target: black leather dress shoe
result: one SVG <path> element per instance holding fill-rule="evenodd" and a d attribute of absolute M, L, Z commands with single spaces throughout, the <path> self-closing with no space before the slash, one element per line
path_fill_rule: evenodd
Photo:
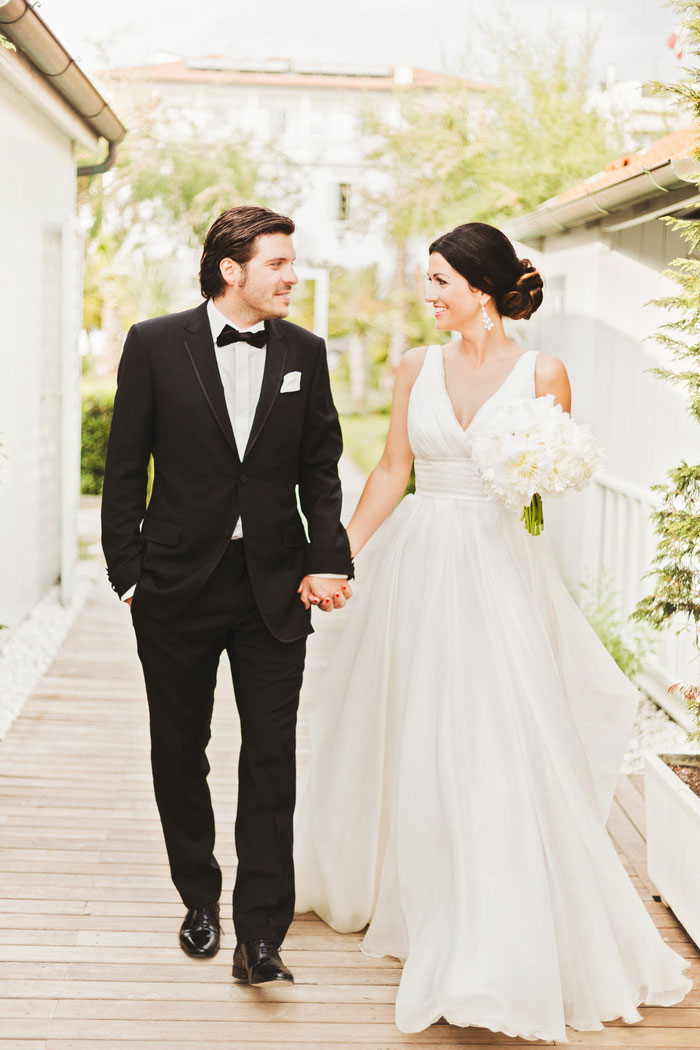
<path fill-rule="evenodd" d="M 179 943 L 184 952 L 190 956 L 197 958 L 206 958 L 214 956 L 219 949 L 221 929 L 219 921 L 219 903 L 215 903 L 188 910 L 180 930 Z"/>
<path fill-rule="evenodd" d="M 233 976 L 237 979 L 255 985 L 276 981 L 294 982 L 294 978 L 291 972 L 284 964 L 279 956 L 277 943 L 263 938 L 236 944 L 233 961 Z"/>

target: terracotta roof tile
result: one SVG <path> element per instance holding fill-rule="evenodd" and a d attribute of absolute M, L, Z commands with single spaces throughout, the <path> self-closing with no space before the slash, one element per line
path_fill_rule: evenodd
<path fill-rule="evenodd" d="M 607 163 L 605 170 L 568 189 L 548 203 L 550 206 L 553 202 L 562 203 L 582 197 L 661 164 L 665 161 L 691 157 L 697 152 L 700 141 L 697 125 L 693 125 L 671 133 L 655 141 L 648 147 L 635 154 L 621 157 Z"/>
<path fill-rule="evenodd" d="M 447 85 L 454 79 L 444 74 L 420 69 L 412 69 L 413 79 L 411 84 L 405 85 L 390 75 L 385 76 L 369 74 L 354 75 L 347 73 L 331 74 L 327 73 L 301 72 L 250 71 L 192 67 L 183 59 L 174 62 L 101 70 L 99 76 L 104 79 L 180 83 L 204 83 L 266 85 L 285 87 L 353 88 L 367 90 L 390 91 L 398 87 L 413 86 L 428 88 L 439 88 Z M 476 91 L 490 91 L 489 85 L 474 81 L 462 81 Z"/>

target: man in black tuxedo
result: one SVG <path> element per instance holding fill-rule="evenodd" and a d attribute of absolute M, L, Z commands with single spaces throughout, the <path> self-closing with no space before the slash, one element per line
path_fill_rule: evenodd
<path fill-rule="evenodd" d="M 233 974 L 251 984 L 293 979 L 278 951 L 293 917 L 294 901 L 292 826 L 295 797 L 295 739 L 296 717 L 312 603 L 327 611 L 342 607 L 351 594 L 352 563 L 346 533 L 340 522 L 341 489 L 336 468 L 343 444 L 330 388 L 324 341 L 285 320 L 294 283 L 293 221 L 262 207 L 235 207 L 221 214 L 206 234 L 199 279 L 205 302 L 195 309 L 138 323 L 129 331 L 121 360 L 105 469 L 102 509 L 103 543 L 110 581 L 120 597 L 130 605 L 149 701 L 154 785 L 173 879 L 187 909 L 179 943 L 190 956 L 207 958 L 219 950 L 221 873 L 214 855 L 214 819 L 208 785 L 206 755 L 218 661 L 227 650 L 242 729 L 236 833 L 238 868 L 232 903 L 236 935 Z M 148 464 L 153 455 L 154 479 L 150 503 L 146 504 Z M 296 489 L 308 525 L 308 539 L 297 508 Z"/>

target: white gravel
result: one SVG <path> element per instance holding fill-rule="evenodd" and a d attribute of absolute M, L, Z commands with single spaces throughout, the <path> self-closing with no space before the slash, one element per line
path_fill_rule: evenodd
<path fill-rule="evenodd" d="M 76 581 L 74 598 L 70 606 L 64 607 L 59 601 L 59 586 L 54 586 L 42 597 L 22 623 L 12 630 L 0 630 L 0 740 L 4 737 L 11 724 L 20 712 L 25 701 L 51 663 L 97 579 L 93 565 L 83 562 Z"/>
<path fill-rule="evenodd" d="M 644 768 L 643 763 L 644 752 L 700 753 L 700 745 L 695 741 L 690 741 L 687 732 L 653 702 L 644 696 L 641 700 L 634 727 L 623 762 L 622 773 L 642 773 Z"/>

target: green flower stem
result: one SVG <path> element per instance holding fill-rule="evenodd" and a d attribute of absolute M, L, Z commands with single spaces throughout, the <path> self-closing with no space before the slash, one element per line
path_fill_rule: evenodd
<path fill-rule="evenodd" d="M 526 531 L 530 534 L 536 536 L 540 534 L 544 527 L 543 506 L 541 497 L 539 493 L 535 493 L 532 498 L 530 504 L 523 508 L 521 519 L 524 523 Z"/>

